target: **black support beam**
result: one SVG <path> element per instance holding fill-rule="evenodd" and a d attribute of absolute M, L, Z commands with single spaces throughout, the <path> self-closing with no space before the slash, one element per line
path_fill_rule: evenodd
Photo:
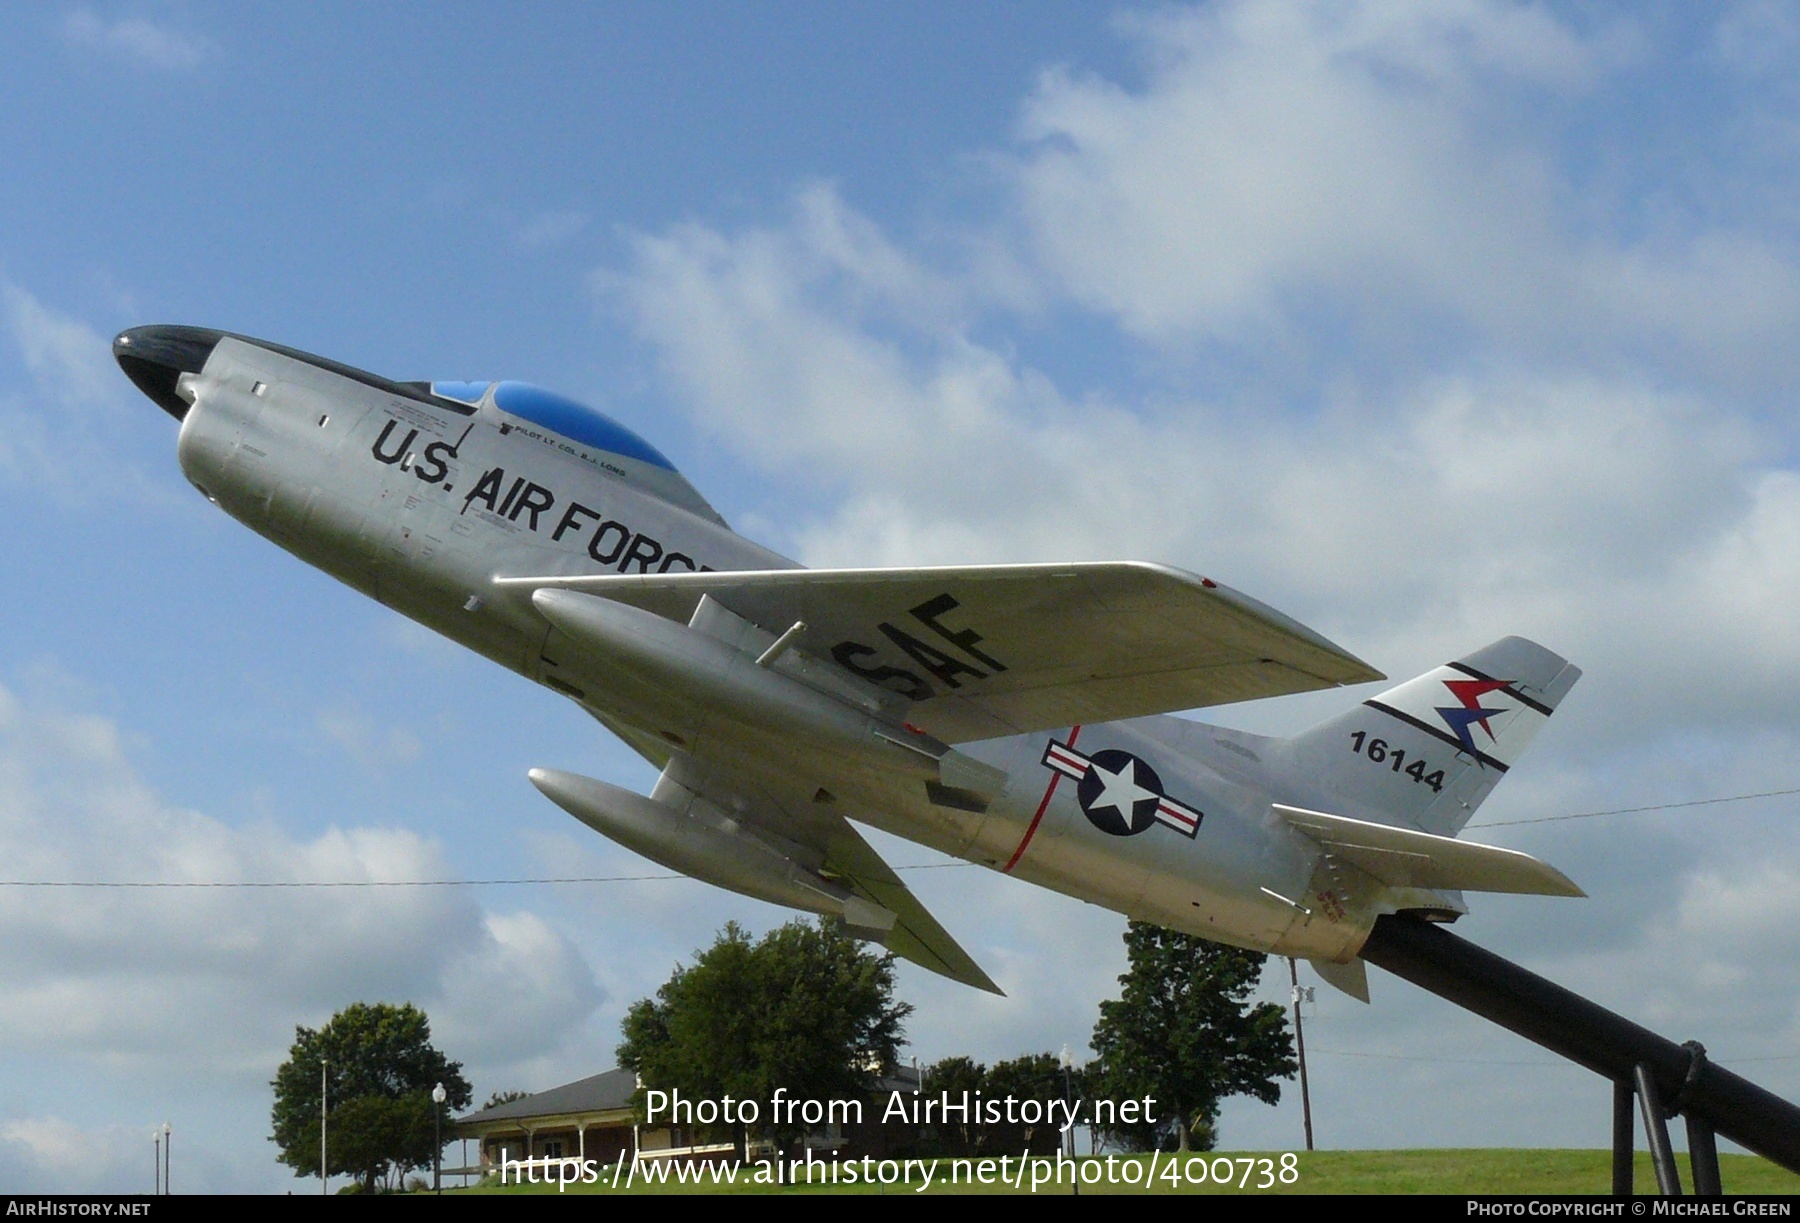
<path fill-rule="evenodd" d="M 1613 1128 L 1612 1191 L 1615 1196 L 1631 1197 L 1634 1191 L 1634 1088 L 1631 1081 L 1619 1079 L 1613 1081 Z"/>
<path fill-rule="evenodd" d="M 1664 1105 L 1786 1168 L 1800 1173 L 1800 1108 L 1705 1059 L 1702 1051 L 1670 1041 L 1575 993 L 1429 923 L 1404 916 L 1380 917 L 1361 952 L 1361 958 L 1568 1058 L 1616 1083 L 1633 1084 L 1639 1066 Z"/>

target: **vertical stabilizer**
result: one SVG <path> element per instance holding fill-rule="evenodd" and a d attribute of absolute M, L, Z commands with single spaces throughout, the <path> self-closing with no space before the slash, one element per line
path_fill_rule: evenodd
<path fill-rule="evenodd" d="M 1289 741 L 1296 773 L 1313 783 L 1322 809 L 1369 820 L 1407 825 L 1441 835 L 1455 835 L 1514 763 L 1580 676 L 1580 670 L 1559 656 L 1528 640 L 1510 636 L 1387 691 Z"/>

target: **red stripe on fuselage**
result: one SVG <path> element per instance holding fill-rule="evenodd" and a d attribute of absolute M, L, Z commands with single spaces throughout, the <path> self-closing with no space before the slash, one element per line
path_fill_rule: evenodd
<path fill-rule="evenodd" d="M 1026 851 L 1045 813 L 1063 774 L 1052 769 L 1052 776 L 1042 800 L 1020 843 L 1012 856 L 1003 869 L 1003 873 L 1010 873 Z M 1073 748 L 1081 728 L 1080 725 L 1074 725 L 1071 730 L 1066 746 Z"/>

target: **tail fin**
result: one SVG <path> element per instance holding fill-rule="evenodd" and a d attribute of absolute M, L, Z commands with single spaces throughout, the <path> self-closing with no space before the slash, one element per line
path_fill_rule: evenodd
<path fill-rule="evenodd" d="M 1582 673 L 1563 658 L 1528 640 L 1510 636 L 1389 690 L 1289 741 L 1296 772 L 1316 789 L 1321 809 L 1386 823 L 1404 823 L 1438 835 L 1455 836 L 1521 754 Z"/>

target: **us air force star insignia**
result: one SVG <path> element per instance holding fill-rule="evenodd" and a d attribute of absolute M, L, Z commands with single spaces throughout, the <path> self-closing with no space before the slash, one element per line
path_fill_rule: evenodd
<path fill-rule="evenodd" d="M 1141 759 L 1118 749 L 1105 749 L 1089 757 L 1053 739 L 1047 745 L 1042 761 L 1045 766 L 1078 782 L 1077 799 L 1085 815 L 1098 829 L 1116 836 L 1131 836 L 1143 832 L 1154 823 L 1161 823 L 1190 838 L 1195 838 L 1204 814 L 1167 797 L 1155 769 Z"/>

